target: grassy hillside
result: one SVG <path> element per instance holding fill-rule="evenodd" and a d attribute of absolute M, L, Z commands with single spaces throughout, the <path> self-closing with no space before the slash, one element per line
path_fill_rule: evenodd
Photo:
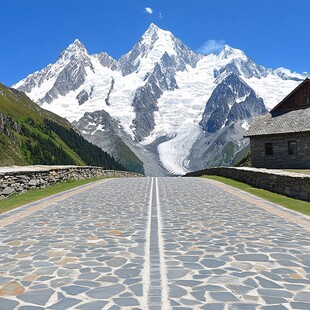
<path fill-rule="evenodd" d="M 235 167 L 251 167 L 251 154 L 249 150 L 248 150 L 246 154 L 235 164 Z"/>
<path fill-rule="evenodd" d="M 117 158 L 128 170 L 137 172 L 143 174 L 144 174 L 143 162 L 139 159 L 131 149 L 119 138 L 117 138 L 115 142 L 117 150 L 118 150 L 118 157 Z"/>
<path fill-rule="evenodd" d="M 96 146 L 88 142 L 72 128 L 69 122 L 51 112 L 44 110 L 34 103 L 23 93 L 0 84 L 0 166 L 11 165 L 45 164 L 54 165 L 63 164 L 86 165 L 94 165 L 103 167 L 107 169 L 125 170 L 123 166 L 118 163 L 109 155 Z"/>

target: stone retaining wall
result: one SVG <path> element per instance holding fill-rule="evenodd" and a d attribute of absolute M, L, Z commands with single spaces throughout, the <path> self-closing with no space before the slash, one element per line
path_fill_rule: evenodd
<path fill-rule="evenodd" d="M 250 185 L 259 188 L 264 189 L 290 197 L 306 201 L 310 201 L 310 176 L 298 173 L 286 172 L 286 171 L 266 169 L 250 168 L 245 168 L 217 167 L 189 173 L 185 176 L 216 175 L 233 179 Z"/>
<path fill-rule="evenodd" d="M 78 180 L 79 179 L 86 179 L 98 176 L 111 177 L 142 177 L 143 175 L 131 172 L 124 171 L 106 170 L 100 167 L 80 166 L 24 166 L 26 167 L 18 166 L 14 166 L 10 167 L 0 167 L 0 199 L 4 198 L 10 195 L 18 193 L 22 193 L 30 189 L 40 188 L 44 188 L 52 184 L 70 179 Z"/>

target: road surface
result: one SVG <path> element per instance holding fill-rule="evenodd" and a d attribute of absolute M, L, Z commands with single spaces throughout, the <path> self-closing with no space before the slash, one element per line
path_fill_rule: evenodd
<path fill-rule="evenodd" d="M 310 309 L 310 249 L 309 220 L 305 217 L 214 181 L 196 178 L 133 178 L 105 180 L 44 199 L 0 216 L 0 309 L 87 309 L 91 310 L 100 309 L 164 309 Z"/>

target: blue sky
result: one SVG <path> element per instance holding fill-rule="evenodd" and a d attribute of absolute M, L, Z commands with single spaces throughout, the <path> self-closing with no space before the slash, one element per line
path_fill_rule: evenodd
<path fill-rule="evenodd" d="M 77 38 L 84 44 L 90 53 L 105 52 L 116 58 L 129 51 L 152 22 L 164 29 L 169 30 L 193 50 L 197 51 L 217 49 L 225 43 L 233 47 L 241 49 L 258 64 L 273 68 L 282 66 L 301 73 L 305 71 L 310 72 L 310 42 L 309 38 L 310 30 L 309 14 L 310 10 L 310 0 L 147 0 L 0 0 L 0 82 L 9 86 L 37 70 L 41 69 L 48 64 L 56 61 L 61 51 Z"/>

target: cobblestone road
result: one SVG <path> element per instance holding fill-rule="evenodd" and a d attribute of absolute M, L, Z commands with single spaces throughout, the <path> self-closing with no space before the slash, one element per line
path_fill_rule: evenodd
<path fill-rule="evenodd" d="M 129 179 L 115 179 L 85 187 L 38 202 L 0 216 L 0 309 L 34 309 L 111 309 L 164 309 L 310 309 L 310 248 L 309 219 L 214 182 L 196 178 L 133 178 Z"/>

